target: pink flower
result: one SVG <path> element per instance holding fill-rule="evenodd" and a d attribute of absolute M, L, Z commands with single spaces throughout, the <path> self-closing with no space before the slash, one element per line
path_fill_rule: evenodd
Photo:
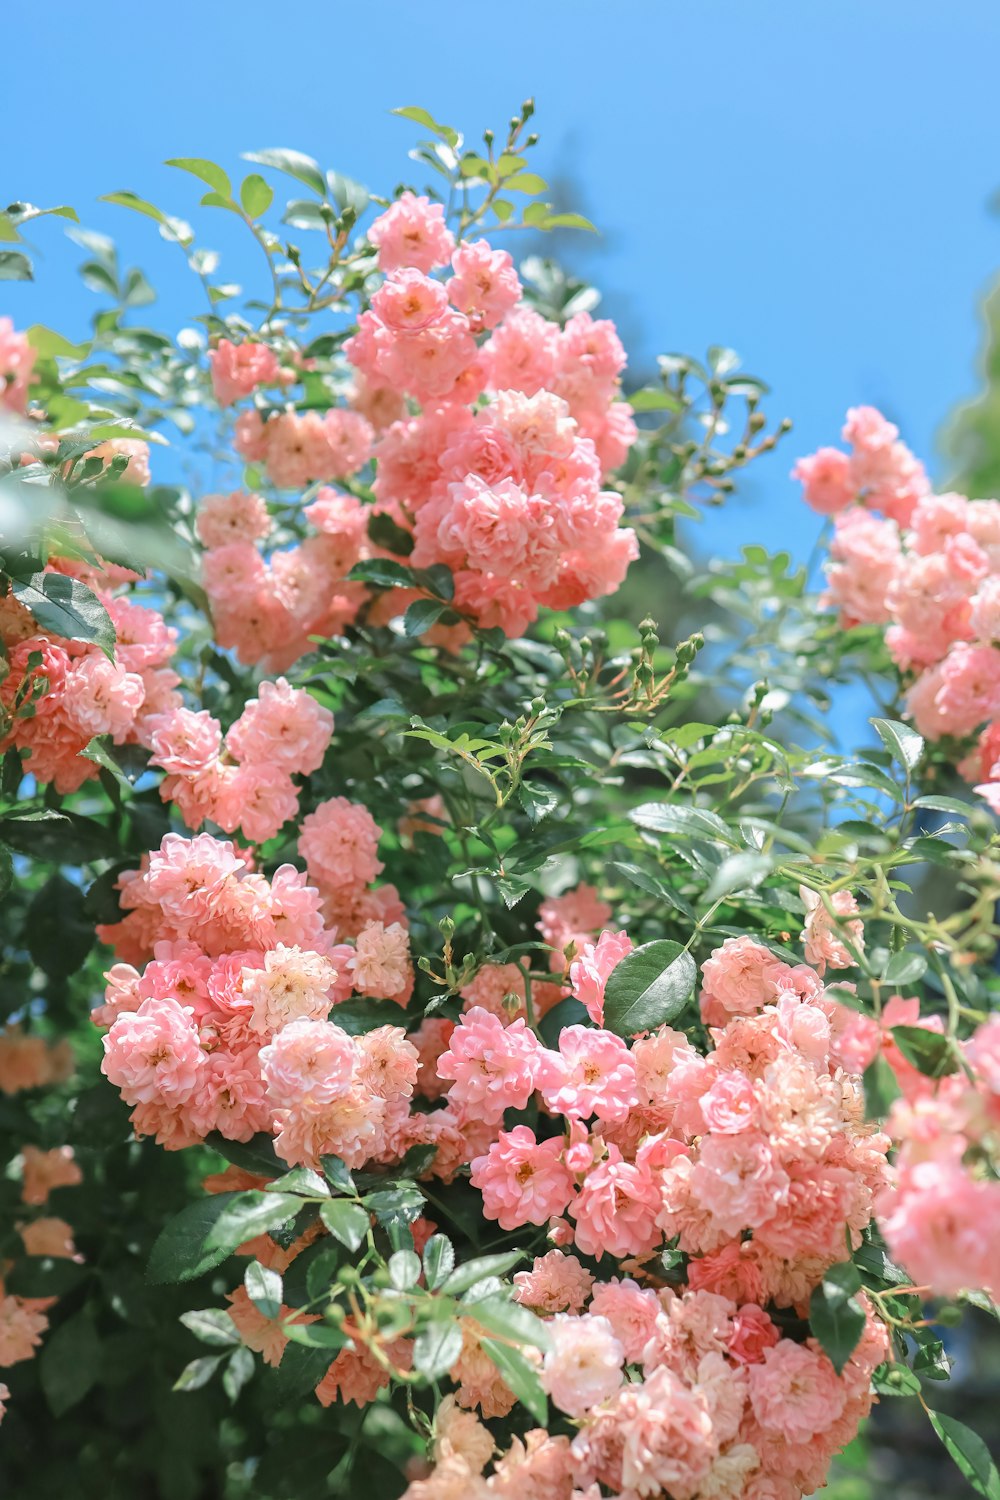
<path fill-rule="evenodd" d="M 783 1339 L 772 1347 L 765 1349 L 763 1361 L 748 1366 L 750 1400 L 755 1417 L 764 1429 L 784 1436 L 788 1441 L 805 1443 L 834 1424 L 844 1409 L 846 1397 L 845 1389 L 828 1358 L 809 1347 Z"/>
<path fill-rule="evenodd" d="M 304 690 L 294 688 L 281 676 L 275 682 L 265 681 L 260 684 L 257 698 L 248 700 L 241 714 L 227 734 L 227 748 L 242 764 L 262 763 L 292 773 L 310 774 L 319 768 L 333 732 L 334 722 L 333 715 Z"/>
<path fill-rule="evenodd" d="M 627 1386 L 619 1398 L 614 1417 L 624 1436 L 621 1467 L 622 1487 L 642 1496 L 654 1497 L 666 1492 L 676 1500 L 694 1500 L 711 1468 L 717 1449 L 707 1398 L 699 1389 L 691 1389 L 670 1369 L 665 1366 L 653 1371 L 643 1383 Z"/>
<path fill-rule="evenodd" d="M 559 1054 L 546 1054 L 539 1076 L 539 1083 L 546 1106 L 554 1112 L 581 1119 L 596 1115 L 599 1119 L 613 1121 L 625 1119 L 638 1102 L 634 1061 L 625 1043 L 613 1033 L 579 1025 L 562 1028 L 559 1038 Z"/>
<path fill-rule="evenodd" d="M 453 306 L 466 315 L 475 331 L 492 328 L 520 301 L 521 287 L 510 253 L 494 249 L 484 239 L 472 242 L 464 241 L 455 249 L 452 259 L 454 274 L 447 283 L 447 292 Z"/>
<path fill-rule="evenodd" d="M 538 1075 L 546 1055 L 522 1018 L 507 1026 L 496 1016 L 478 1006 L 464 1014 L 451 1037 L 448 1049 L 438 1060 L 438 1076 L 452 1080 L 448 1095 L 450 1102 L 468 1114 L 488 1122 L 498 1122 L 507 1108 L 524 1109 L 536 1087 Z"/>
<path fill-rule="evenodd" d="M 28 342 L 27 335 L 16 331 L 10 318 L 3 316 L 0 320 L 0 407 L 23 415 L 27 408 L 29 387 L 33 376 L 36 352 Z"/>
<path fill-rule="evenodd" d="M 656 1293 L 649 1289 L 643 1289 L 633 1280 L 627 1279 L 598 1282 L 594 1287 L 590 1311 L 608 1320 L 623 1350 L 625 1361 L 635 1363 L 641 1360 L 644 1349 L 653 1333 L 661 1307 Z"/>
<path fill-rule="evenodd" d="M 608 924 L 612 915 L 611 907 L 600 899 L 595 888 L 584 883 L 559 896 L 547 898 L 540 906 L 537 926 L 545 943 L 557 951 L 552 956 L 551 967 L 556 970 L 563 969 L 562 952 L 573 941 L 579 950 Z"/>
<path fill-rule="evenodd" d="M 559 1409 L 574 1417 L 581 1417 L 591 1408 L 610 1398 L 622 1385 L 624 1352 L 607 1318 L 588 1315 L 577 1316 L 559 1313 L 549 1322 L 548 1329 L 552 1343 L 545 1355 L 539 1377 L 541 1385 Z"/>
<path fill-rule="evenodd" d="M 809 506 L 824 515 L 832 515 L 847 508 L 857 496 L 857 487 L 851 469 L 850 459 L 842 451 L 825 446 L 810 456 L 799 459 L 792 471 L 791 477 L 801 482 L 804 488 L 804 499 Z"/>
<path fill-rule="evenodd" d="M 762 1308 L 752 1303 L 748 1303 L 740 1307 L 734 1318 L 727 1348 L 731 1358 L 744 1365 L 761 1363 L 767 1350 L 775 1346 L 779 1340 L 778 1330 Z"/>
<path fill-rule="evenodd" d="M 135 1013 L 124 1013 L 118 1016 L 103 1039 L 104 1053 L 101 1070 L 129 1104 L 165 1099 L 180 1105 L 191 1097 L 201 1080 L 207 1061 L 199 1042 L 198 1033 L 190 1018 L 191 1013 L 170 998 L 144 1000 Z"/>
<path fill-rule="evenodd" d="M 48 1320 L 44 1313 L 30 1306 L 27 1301 L 18 1297 L 0 1293 L 0 1368 L 5 1368 L 33 1356 L 35 1350 L 40 1344 L 42 1335 L 48 1327 Z"/>
<path fill-rule="evenodd" d="M 377 857 L 377 847 L 381 831 L 366 808 L 343 797 L 335 797 L 322 803 L 303 820 L 299 840 L 299 850 L 306 862 L 311 877 L 327 889 L 348 890 L 370 884 L 384 867 Z"/>
<path fill-rule="evenodd" d="M 569 1202 L 573 1190 L 572 1177 L 561 1161 L 562 1141 L 558 1138 L 537 1142 L 532 1131 L 527 1126 L 517 1126 L 510 1132 L 502 1132 L 484 1156 L 477 1157 L 472 1163 L 471 1183 L 483 1196 L 483 1211 L 487 1218 L 496 1219 L 503 1229 L 511 1230 L 528 1223 L 541 1225 L 554 1215 L 561 1214 Z"/>
<path fill-rule="evenodd" d="M 251 395 L 258 386 L 273 385 L 282 381 L 282 372 L 276 356 L 267 345 L 246 341 L 237 345 L 226 339 L 221 339 L 215 349 L 211 350 L 208 356 L 214 393 L 220 406 L 228 407 L 241 398 Z"/>
<path fill-rule="evenodd" d="M 755 1097 L 752 1084 L 746 1076 L 733 1070 L 721 1073 L 701 1099 L 701 1108 L 707 1131 L 725 1134 L 736 1134 L 751 1127 L 755 1117 Z"/>
<path fill-rule="evenodd" d="M 917 1161 L 901 1169 L 896 1186 L 883 1192 L 877 1203 L 879 1224 L 892 1254 L 919 1284 L 930 1285 L 939 1296 L 954 1296 L 963 1291 L 980 1288 L 995 1296 L 1000 1292 L 1000 1191 L 994 1181 L 974 1181 L 959 1164 L 946 1158 Z"/>
<path fill-rule="evenodd" d="M 649 1253 L 663 1238 L 656 1221 L 661 1202 L 659 1190 L 650 1169 L 624 1160 L 618 1148 L 611 1146 L 606 1159 L 588 1173 L 570 1209 L 575 1222 L 574 1239 L 581 1251 L 598 1259 L 606 1252 L 618 1258 Z"/>
<path fill-rule="evenodd" d="M 748 1015 L 760 1010 L 773 998 L 777 981 L 784 967 L 766 947 L 746 935 L 736 938 L 727 938 L 702 966 L 703 988 L 700 1003 L 703 1018 L 709 1025 L 723 1025 L 731 1015 Z"/>
<path fill-rule="evenodd" d="M 378 921 L 367 923 L 357 935 L 355 953 L 347 962 L 354 988 L 360 993 L 393 1000 L 402 1005 L 407 1003 L 413 987 L 413 971 L 410 958 L 409 937 L 405 928 L 397 922 L 387 925 Z"/>
<path fill-rule="evenodd" d="M 847 627 L 862 624 L 887 624 L 891 618 L 887 603 L 887 595 L 901 565 L 902 557 L 898 527 L 893 520 L 880 520 L 861 509 L 853 509 L 837 516 L 827 569 L 827 589 L 821 602 L 839 607 L 841 624 Z"/>
<path fill-rule="evenodd" d="M 607 981 L 614 968 L 633 948 L 632 942 L 626 932 L 603 931 L 596 943 L 586 942 L 570 967 L 570 981 L 574 995 L 585 1007 L 592 1021 L 599 1027 L 603 1023 L 604 997 Z"/>
<path fill-rule="evenodd" d="M 805 887 L 799 887 L 799 894 L 806 908 L 803 942 L 806 959 L 822 975 L 828 965 L 836 969 L 854 967 L 856 960 L 838 934 L 843 931 L 858 953 L 864 954 L 864 930 L 862 921 L 855 916 L 858 910 L 857 901 L 849 891 L 843 890 L 833 892 L 829 899 L 834 912 L 832 916 L 820 894 Z M 839 922 L 837 918 L 848 919 Z"/>
<path fill-rule="evenodd" d="M 368 240 L 377 247 L 379 269 L 387 273 L 403 268 L 414 268 L 425 273 L 447 263 L 454 248 L 454 239 L 446 225 L 444 207 L 406 191 L 372 224 L 368 232 Z"/>
<path fill-rule="evenodd" d="M 279 944 L 262 956 L 262 967 L 247 967 L 242 970 L 242 998 L 250 1008 L 249 1028 L 257 1033 L 271 1035 L 297 1019 L 323 1020 L 330 1009 L 329 991 L 337 977 L 336 970 L 327 958 L 314 952 Z"/>
<path fill-rule="evenodd" d="M 787 1198 L 790 1180 L 762 1132 L 750 1130 L 737 1135 L 709 1135 L 702 1140 L 691 1181 L 692 1191 L 696 1200 L 710 1215 L 718 1229 L 728 1235 L 739 1235 L 743 1230 L 764 1224 Z"/>
<path fill-rule="evenodd" d="M 582 1311 L 594 1284 L 594 1278 L 576 1257 L 554 1248 L 543 1256 L 534 1259 L 531 1271 L 519 1271 L 514 1275 L 515 1297 L 518 1302 L 546 1313 Z"/>
<path fill-rule="evenodd" d="M 354 1042 L 342 1029 L 331 1022 L 302 1018 L 294 1021 L 282 1028 L 260 1052 L 261 1069 L 268 1096 L 278 1108 L 318 1111 L 347 1093 L 351 1087 L 356 1057 Z"/>

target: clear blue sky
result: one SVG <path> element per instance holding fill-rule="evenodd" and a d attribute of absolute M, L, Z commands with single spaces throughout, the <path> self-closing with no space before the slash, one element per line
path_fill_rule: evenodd
<path fill-rule="evenodd" d="M 105 0 L 98 12 L 69 0 L 52 0 L 42 25 L 35 6 L 8 0 L 2 28 L 5 56 L 4 111 L 7 122 L 0 201 L 72 202 L 87 225 L 114 234 L 130 262 L 141 261 L 162 293 L 153 317 L 175 330 L 197 305 L 178 251 L 161 243 L 152 223 L 95 201 L 101 192 L 129 188 L 194 221 L 224 254 L 230 247 L 224 216 L 196 209 L 195 183 L 160 164 L 169 155 L 206 155 L 237 171 L 240 150 L 292 144 L 364 181 L 385 186 L 407 176 L 411 126 L 388 115 L 394 105 L 418 103 L 472 135 L 504 120 L 525 95 L 538 100 L 539 170 L 580 184 L 580 208 L 604 230 L 602 239 L 573 238 L 569 258 L 605 289 L 604 310 L 618 319 L 637 365 L 670 348 L 701 353 L 710 342 L 730 343 L 773 388 L 772 410 L 793 419 L 796 429 L 741 502 L 703 529 L 703 542 L 724 556 L 753 538 L 808 554 L 817 527 L 786 477 L 794 455 L 835 439 L 845 407 L 863 400 L 883 405 L 921 456 L 933 458 L 934 431 L 952 404 L 975 389 L 978 297 L 1000 263 L 1000 224 L 986 204 L 1000 182 L 1000 122 L 995 107 L 1000 8 L 994 0 L 546 0 L 515 7 L 402 3 L 283 5 L 276 0 Z M 0 311 L 80 335 L 95 304 L 69 273 L 79 251 L 62 248 L 60 220 L 31 226 L 41 251 L 35 287 L 0 283 Z"/>

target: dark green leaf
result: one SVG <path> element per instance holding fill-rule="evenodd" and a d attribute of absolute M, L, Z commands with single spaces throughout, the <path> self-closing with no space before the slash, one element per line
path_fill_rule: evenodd
<path fill-rule="evenodd" d="M 24 578 L 13 578 L 12 588 L 16 597 L 30 612 L 43 630 L 60 637 L 93 643 L 112 656 L 115 642 L 115 630 L 107 611 L 91 590 L 77 580 L 59 573 L 36 573 Z"/>
<path fill-rule="evenodd" d="M 929 1410 L 928 1415 L 934 1429 L 959 1470 L 976 1491 L 991 1500 L 1000 1500 L 1000 1475 L 985 1443 L 976 1433 L 955 1418 Z"/>
<path fill-rule="evenodd" d="M 810 1322 L 812 1329 L 839 1376 L 857 1346 L 866 1322 L 865 1310 L 855 1295 L 861 1290 L 861 1279 L 857 1267 L 850 1261 L 831 1266 L 817 1287 L 813 1290 L 810 1301 Z"/>
<path fill-rule="evenodd" d="M 39 1378 L 50 1409 L 56 1418 L 61 1417 L 84 1397 L 100 1376 L 102 1352 L 91 1307 L 87 1305 L 52 1332 L 45 1340 L 39 1358 Z"/>
<path fill-rule="evenodd" d="M 295 1195 L 250 1190 L 234 1196 L 214 1222 L 208 1233 L 207 1244 L 208 1249 L 223 1249 L 227 1253 L 246 1241 L 284 1225 L 302 1206 L 301 1200 Z"/>
<path fill-rule="evenodd" d="M 680 1014 L 692 996 L 696 980 L 696 969 L 690 954 L 674 941 L 660 939 L 640 946 L 624 957 L 611 972 L 605 989 L 604 1026 L 624 1038 L 668 1024 Z"/>
<path fill-rule="evenodd" d="M 539 1426 L 546 1427 L 548 1420 L 548 1403 L 535 1369 L 517 1349 L 489 1338 L 484 1338 L 481 1346 L 498 1369 L 509 1388 L 535 1419 Z"/>
<path fill-rule="evenodd" d="M 891 1035 L 903 1056 L 924 1075 L 934 1078 L 938 1078 L 956 1071 L 958 1065 L 953 1044 L 948 1036 L 919 1026 L 900 1025 L 892 1028 Z"/>

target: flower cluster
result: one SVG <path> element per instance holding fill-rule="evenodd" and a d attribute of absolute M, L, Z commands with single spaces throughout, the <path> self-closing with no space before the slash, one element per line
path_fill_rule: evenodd
<path fill-rule="evenodd" d="M 996 1175 L 998 1126 L 1000 1122 L 1000 1019 L 987 1020 L 955 1054 L 956 1070 L 935 1080 L 906 1062 L 892 1043 L 892 1029 L 886 1030 L 883 1052 L 893 1067 L 902 1094 L 893 1106 L 887 1125 L 897 1149 L 892 1180 L 877 1199 L 878 1220 L 892 1255 L 921 1286 L 942 1297 L 982 1289 L 995 1300 L 1000 1296 L 1000 1184 Z M 893 1011 L 883 1018 L 883 1026 L 918 1025 L 941 1034 L 941 1018 L 919 1019 L 919 1001 L 895 1002 Z"/>
<path fill-rule="evenodd" d="M 207 497 L 201 504 L 196 522 L 199 536 L 206 549 L 201 567 L 219 645 L 234 650 L 241 660 L 280 671 L 310 649 L 310 637 L 339 635 L 371 595 L 364 585 L 346 579 L 352 566 L 371 555 L 367 532 L 367 509 L 353 495 L 323 487 L 302 513 L 315 531 L 300 544 L 263 554 L 259 546 L 272 532 L 272 521 L 261 497 L 241 492 Z"/>
<path fill-rule="evenodd" d="M 852 456 L 830 448 L 800 461 L 793 473 L 803 482 L 806 501 L 834 518 L 826 600 L 838 608 L 842 624 L 884 626 L 886 646 L 907 685 L 906 706 L 920 732 L 930 740 L 979 738 L 959 768 L 996 811 L 1000 806 L 1000 501 L 967 499 L 956 493 L 934 494 L 920 464 L 898 440 L 897 429 L 869 407 L 849 412 L 843 437 L 854 446 Z"/>
<path fill-rule="evenodd" d="M 362 1094 L 370 1122 L 358 1140 L 375 1141 L 374 1101 L 409 1095 L 418 1060 L 399 1028 L 384 1027 L 357 1044 L 326 1019 L 332 1007 L 356 993 L 406 1005 L 413 979 L 406 929 L 402 921 L 363 920 L 349 942 L 339 942 L 323 920 L 321 893 L 290 865 L 279 866 L 269 881 L 254 871 L 251 855 L 205 833 L 189 839 L 170 833 L 136 870 L 121 875 L 118 884 L 124 920 L 100 931 L 123 960 L 110 968 L 104 1002 L 93 1013 L 95 1022 L 107 1028 L 103 1070 L 132 1108 L 134 1129 L 176 1150 L 219 1130 L 228 1139 L 247 1140 L 258 1131 L 285 1132 L 284 1141 L 316 1137 L 315 1109 L 334 1105 L 344 1118 Z M 395 1070 L 403 1057 L 406 1086 L 395 1089 Z M 345 1137 L 321 1149 L 351 1152 Z"/>
<path fill-rule="evenodd" d="M 634 533 L 620 526 L 623 508 L 618 493 L 601 488 L 603 475 L 623 462 L 636 435 L 630 407 L 618 397 L 625 355 L 612 323 L 578 312 L 562 329 L 527 306 L 510 256 L 482 240 L 456 245 L 439 207 L 407 192 L 368 231 L 384 278 L 344 349 L 358 379 L 352 407 L 315 411 L 246 409 L 236 420 L 235 446 L 244 460 L 263 465 L 273 485 L 290 490 L 350 478 L 374 459 L 374 508 L 414 537 L 408 563 L 419 569 L 442 563 L 455 573 L 455 609 L 477 623 L 520 635 L 544 607 L 563 609 L 615 590 L 638 551 Z M 312 529 L 303 542 L 264 556 L 258 547 L 272 530 L 265 506 L 253 495 L 212 496 L 200 512 L 199 531 L 207 550 L 203 572 L 220 642 L 249 661 L 285 667 L 307 648 L 309 635 L 336 633 L 354 618 L 370 592 L 345 577 L 354 564 L 375 552 L 367 537 L 368 506 L 351 496 L 324 488 L 303 512 Z M 226 404 L 283 378 L 277 359 L 259 344 L 232 345 L 224 340 L 211 355 L 213 383 Z M 402 610 L 411 596 L 404 591 L 385 600 L 382 613 Z M 431 274 L 448 266 L 448 279 Z"/>
<path fill-rule="evenodd" d="M 94 737 L 109 735 L 115 744 L 143 743 L 152 719 L 179 708 L 178 677 L 169 665 L 178 635 L 157 610 L 99 587 L 94 590 L 109 614 L 117 636 L 113 661 L 94 643 L 57 637 L 40 630 L 28 610 L 11 595 L 0 602 L 0 633 L 10 668 L 0 687 L 0 704 L 10 717 L 9 731 L 0 742 L 0 754 L 11 747 L 27 753 L 26 769 L 41 783 L 52 783 L 59 793 L 68 794 L 99 774 L 99 765 L 81 753 Z M 70 571 L 70 565 L 60 564 L 59 571 Z"/>
<path fill-rule="evenodd" d="M 159 790 L 163 800 L 175 803 L 189 828 L 196 829 L 209 820 L 229 834 L 240 828 L 244 837 L 257 844 L 273 836 L 298 811 L 299 790 L 292 777 L 318 770 L 333 732 L 333 715 L 305 691 L 293 688 L 281 677 L 276 682 L 264 681 L 224 737 L 219 723 L 210 713 L 174 706 L 146 722 L 143 738 L 151 751 L 150 764 L 166 771 Z"/>
<path fill-rule="evenodd" d="M 824 1484 L 832 1456 L 854 1436 L 872 1404 L 871 1373 L 887 1357 L 888 1333 L 869 1308 L 863 1337 L 839 1376 L 816 1341 L 785 1338 L 763 1308 L 710 1291 L 644 1287 L 630 1277 L 595 1283 L 576 1258 L 551 1252 L 520 1277 L 522 1299 L 540 1308 L 539 1285 L 549 1293 L 547 1328 L 551 1342 L 540 1369 L 541 1383 L 556 1407 L 578 1423 L 573 1439 L 537 1429 L 514 1441 L 485 1478 L 482 1473 L 493 1452 L 491 1436 L 472 1413 L 446 1403 L 437 1416 L 434 1472 L 410 1485 L 405 1500 L 490 1500 L 544 1500 L 550 1496 L 670 1497 L 674 1500 L 796 1500 Z M 489 1416 L 487 1389 L 473 1387 L 463 1404 L 476 1404 Z M 571 1299 L 574 1311 L 557 1310 Z"/>
<path fill-rule="evenodd" d="M 543 907 L 541 925 L 555 954 L 579 938 L 582 956 L 570 965 L 571 984 L 596 1024 L 563 1026 L 556 1047 L 545 1047 L 517 1014 L 472 1006 L 451 1033 L 436 1065 L 460 1120 L 486 1125 L 495 1139 L 471 1167 L 485 1215 L 506 1230 L 545 1224 L 557 1246 L 515 1278 L 517 1300 L 546 1318 L 550 1341 L 538 1374 L 553 1404 L 579 1425 L 573 1440 L 536 1430 L 503 1454 L 484 1478 L 492 1449 L 478 1420 L 506 1413 L 514 1397 L 481 1353 L 475 1324 L 466 1329 L 462 1355 L 452 1371 L 458 1406 L 439 1415 L 433 1472 L 410 1485 L 409 1500 L 442 1500 L 454 1494 L 540 1496 L 601 1493 L 676 1497 L 721 1496 L 795 1500 L 823 1484 L 833 1454 L 852 1438 L 871 1405 L 871 1373 L 888 1355 L 887 1331 L 868 1305 L 866 1330 L 839 1375 L 816 1340 L 782 1336 L 777 1311 L 806 1315 L 811 1292 L 871 1221 L 873 1198 L 886 1182 L 888 1138 L 866 1122 L 852 1047 L 854 1013 L 827 994 L 815 967 L 786 964 L 750 937 L 728 939 L 703 966 L 700 1006 L 713 1045 L 706 1055 L 666 1026 L 626 1041 L 598 1024 L 604 983 L 630 946 L 624 933 L 586 934 L 611 912 L 586 888 Z M 815 904 L 807 910 L 806 943 L 815 964 L 843 967 L 851 960 L 835 946 L 832 918 Z M 684 1270 L 686 1289 L 663 1285 L 659 1255 L 668 1246 Z M 524 1110 L 533 1098 L 543 1111 L 538 1133 L 523 1123 L 504 1130 L 505 1111 Z M 609 1256 L 615 1271 L 599 1278 Z"/>
<path fill-rule="evenodd" d="M 23 415 L 27 410 L 29 390 L 33 375 L 36 355 L 28 340 L 27 335 L 16 330 L 10 318 L 0 316 L 0 409 Z"/>

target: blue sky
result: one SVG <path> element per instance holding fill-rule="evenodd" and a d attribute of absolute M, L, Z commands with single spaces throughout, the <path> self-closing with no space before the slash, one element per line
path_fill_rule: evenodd
<path fill-rule="evenodd" d="M 42 37 L 32 5 L 4 17 L 5 53 L 25 64 L 7 70 L 3 93 L 9 129 L 0 176 L 0 199 L 73 203 L 85 224 L 116 236 L 128 261 L 142 263 L 162 294 L 152 317 L 175 330 L 197 304 L 182 261 L 147 221 L 95 201 L 101 192 L 129 188 L 194 221 L 230 261 L 226 224 L 196 206 L 196 183 L 161 165 L 166 156 L 206 155 L 237 171 L 240 150 L 291 144 L 364 181 L 387 186 L 406 176 L 413 128 L 388 114 L 394 105 L 419 103 L 472 136 L 504 121 L 523 96 L 538 101 L 539 169 L 552 179 L 571 174 L 580 188 L 578 206 L 603 230 L 602 238 L 573 237 L 567 258 L 604 288 L 604 311 L 618 319 L 636 364 L 650 364 L 656 352 L 729 344 L 773 387 L 772 412 L 793 418 L 795 430 L 738 503 L 703 527 L 701 544 L 724 556 L 755 538 L 807 557 L 817 528 L 787 477 L 794 456 L 835 438 L 846 406 L 868 400 L 890 412 L 917 453 L 934 463 L 935 432 L 950 406 L 976 389 L 977 300 L 1000 263 L 1000 223 L 986 205 L 1000 181 L 1000 128 L 995 103 L 1000 7 L 987 0 L 807 0 L 538 0 L 530 8 L 410 4 L 282 6 L 271 0 L 104 0 L 99 16 L 70 0 L 53 0 Z M 35 286 L 0 285 L 0 311 L 80 335 L 95 305 L 70 272 L 80 252 L 62 244 L 60 220 L 32 225 L 40 254 Z M 245 268 L 235 247 L 234 276 Z"/>

